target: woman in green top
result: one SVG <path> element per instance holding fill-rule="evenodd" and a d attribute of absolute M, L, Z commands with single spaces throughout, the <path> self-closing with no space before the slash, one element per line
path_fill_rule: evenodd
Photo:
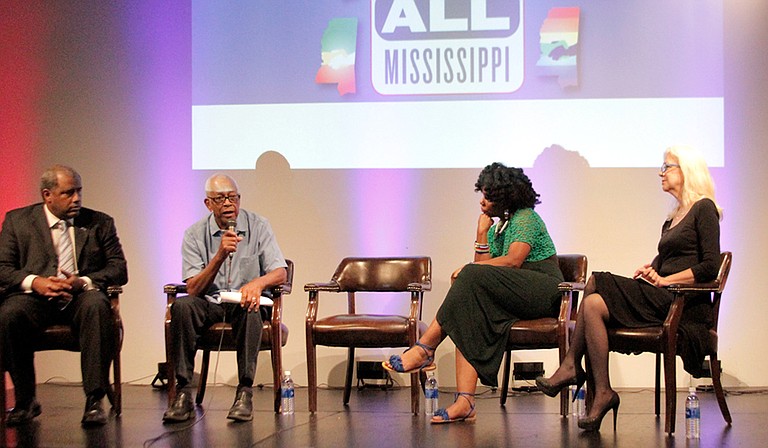
<path fill-rule="evenodd" d="M 558 284 L 563 281 L 554 245 L 541 218 L 533 209 L 539 201 L 531 182 L 521 169 L 495 163 L 482 169 L 474 190 L 482 192 L 481 213 L 478 219 L 474 261 L 456 270 L 452 275 L 452 285 L 434 320 L 415 345 L 401 355 L 394 355 L 383 365 L 386 369 L 398 372 L 409 372 L 434 369 L 434 350 L 446 336 L 450 336 L 456 346 L 457 399 L 450 407 L 436 411 L 431 423 L 447 423 L 457 421 L 471 421 L 475 419 L 474 395 L 478 378 L 484 385 L 497 386 L 497 375 L 503 356 L 510 326 L 519 319 L 532 319 L 557 315 L 559 302 Z"/>

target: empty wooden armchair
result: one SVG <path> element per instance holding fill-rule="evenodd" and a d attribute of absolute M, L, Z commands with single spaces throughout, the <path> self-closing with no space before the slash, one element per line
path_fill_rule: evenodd
<path fill-rule="evenodd" d="M 348 347 L 348 356 L 343 404 L 348 405 L 350 396 L 355 352 L 356 347 L 372 348 L 409 347 L 415 344 L 427 325 L 421 322 L 423 294 L 431 289 L 431 259 L 427 257 L 403 257 L 357 258 L 349 257 L 340 262 L 329 282 L 305 284 L 305 290 L 310 294 L 306 318 L 306 339 L 309 385 L 309 410 L 314 413 L 317 409 L 317 379 L 316 346 Z M 356 292 L 388 293 L 402 292 L 410 295 L 409 308 L 403 307 L 404 314 L 358 314 L 356 310 Z M 345 293 L 347 300 L 347 313 L 318 318 L 320 292 L 335 293 Z M 413 413 L 418 414 L 420 394 L 418 373 L 412 373 L 411 378 L 411 408 Z M 366 300 L 374 300 L 375 294 L 365 294 Z"/>

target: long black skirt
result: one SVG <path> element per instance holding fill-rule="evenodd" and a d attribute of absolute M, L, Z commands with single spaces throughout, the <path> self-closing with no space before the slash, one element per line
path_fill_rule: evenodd
<path fill-rule="evenodd" d="M 674 297 L 672 293 L 663 288 L 656 287 L 645 282 L 605 272 L 594 272 L 594 276 L 596 293 L 600 294 L 608 309 L 610 315 L 608 326 L 638 328 L 661 325 L 665 320 Z M 710 294 L 698 294 L 687 297 L 678 332 L 677 352 L 683 360 L 685 370 L 697 378 L 703 374 L 702 366 L 705 355 L 712 351 L 709 329 L 713 327 L 712 307 Z"/>

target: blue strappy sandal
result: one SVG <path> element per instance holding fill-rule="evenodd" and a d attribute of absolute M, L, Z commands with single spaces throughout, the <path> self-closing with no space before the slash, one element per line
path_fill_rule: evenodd
<path fill-rule="evenodd" d="M 394 355 L 390 356 L 389 361 L 382 362 L 382 365 L 386 370 L 401 373 L 412 373 L 422 371 L 431 371 L 436 369 L 434 362 L 434 354 L 435 348 L 417 341 L 414 346 L 408 348 L 404 353 L 412 349 L 417 346 L 424 350 L 427 355 L 427 359 L 419 366 L 408 370 L 405 370 L 402 363 L 402 359 L 400 355 Z"/>
<path fill-rule="evenodd" d="M 470 409 L 468 413 L 462 417 L 450 418 L 447 412 L 446 408 L 441 408 L 434 412 L 434 417 L 439 417 L 442 420 L 434 420 L 434 418 L 431 421 L 432 424 L 440 424 L 460 422 L 474 423 L 476 419 L 475 404 L 469 397 L 474 397 L 474 394 L 465 392 L 456 392 L 454 403 L 460 397 L 462 397 L 468 401 L 470 405 Z"/>

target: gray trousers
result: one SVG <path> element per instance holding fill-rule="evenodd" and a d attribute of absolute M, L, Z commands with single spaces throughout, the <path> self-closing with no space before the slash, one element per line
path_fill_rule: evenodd
<path fill-rule="evenodd" d="M 251 387 L 254 379 L 257 359 L 261 341 L 263 321 L 260 310 L 248 312 L 237 304 L 224 303 L 220 305 L 209 302 L 204 298 L 193 296 L 183 296 L 176 299 L 171 308 L 171 355 L 176 366 L 176 379 L 180 387 L 184 387 L 193 381 L 194 361 L 197 348 L 197 340 L 200 334 L 212 325 L 226 320 L 232 325 L 234 338 L 236 342 L 238 376 L 239 386 Z"/>

